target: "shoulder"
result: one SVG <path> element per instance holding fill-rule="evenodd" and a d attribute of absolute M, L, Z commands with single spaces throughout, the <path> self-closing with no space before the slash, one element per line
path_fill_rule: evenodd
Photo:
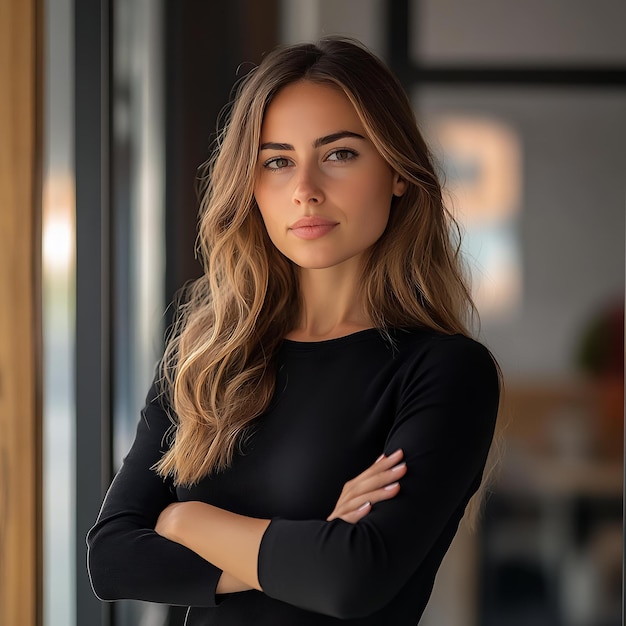
<path fill-rule="evenodd" d="M 495 367 L 495 359 L 486 346 L 473 338 L 460 334 L 446 334 L 428 329 L 417 328 L 413 329 L 394 329 L 391 334 L 392 341 L 399 353 L 408 357 L 451 360 L 458 361 L 458 359 L 474 361 L 488 361 Z"/>
<path fill-rule="evenodd" d="M 406 384 L 422 383 L 440 385 L 453 385 L 464 388 L 479 388 L 483 391 L 489 391 L 495 395 L 499 395 L 500 375 L 496 360 L 487 347 L 475 339 L 460 334 L 448 335 L 425 329 L 411 330 L 394 331 L 393 338 L 397 348 L 399 357 L 403 363 Z"/>
<path fill-rule="evenodd" d="M 422 339 L 406 337 L 398 348 L 404 352 L 399 383 L 397 423 L 413 429 L 410 441 L 426 436 L 440 437 L 444 440 L 452 439 L 460 445 L 470 444 L 477 451 L 487 449 L 492 437 L 497 417 L 500 393 L 500 376 L 498 367 L 489 350 L 479 342 L 463 335 L 444 335 L 428 331 L 422 334 Z"/>

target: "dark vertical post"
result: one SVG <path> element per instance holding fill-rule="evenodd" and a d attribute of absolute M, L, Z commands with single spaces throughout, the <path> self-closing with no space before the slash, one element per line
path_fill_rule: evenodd
<path fill-rule="evenodd" d="M 229 101 L 235 81 L 247 72 L 278 43 L 279 6 L 277 0 L 235 0 L 226 3 L 186 0 L 186 2 L 165 2 L 165 19 L 166 73 L 165 77 L 166 139 L 166 296 L 169 302 L 175 292 L 187 281 L 200 275 L 202 268 L 193 256 L 197 229 L 198 202 L 195 187 L 198 167 L 209 158 L 220 112 Z"/>
<path fill-rule="evenodd" d="M 85 536 L 96 517 L 104 489 L 111 477 L 110 444 L 109 316 L 110 300 L 109 277 L 109 122 L 110 118 L 109 95 L 110 0 L 81 0 L 75 3 L 75 161 L 76 183 L 76 435 L 76 624 L 95 626 L 110 624 L 108 607 L 97 600 L 93 594 L 87 577 Z"/>
<path fill-rule="evenodd" d="M 411 72 L 409 55 L 410 51 L 410 13 L 409 0 L 394 0 L 386 3 L 388 13 L 387 18 L 388 32 L 387 37 L 388 65 L 398 77 L 406 89 L 410 86 L 410 82 Z M 412 10 L 416 10 L 414 2 Z"/>

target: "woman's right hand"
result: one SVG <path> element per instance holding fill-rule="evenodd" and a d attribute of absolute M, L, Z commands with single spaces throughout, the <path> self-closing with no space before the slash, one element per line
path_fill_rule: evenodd
<path fill-rule="evenodd" d="M 407 470 L 406 465 L 402 460 L 404 452 L 400 449 L 388 456 L 382 455 L 366 470 L 345 484 L 333 511 L 328 517 L 327 522 L 338 518 L 353 524 L 357 522 L 369 513 L 374 503 L 393 498 L 400 491 L 399 479 L 403 477 Z"/>

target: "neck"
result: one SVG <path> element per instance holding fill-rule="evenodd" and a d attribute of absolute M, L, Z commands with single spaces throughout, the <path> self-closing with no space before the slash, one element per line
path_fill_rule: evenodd
<path fill-rule="evenodd" d="M 343 267 L 335 267 L 324 269 L 299 269 L 299 285 L 302 304 L 302 308 L 298 324 L 286 337 L 302 341 L 316 341 L 340 337 L 372 327 L 372 322 L 365 310 L 359 288 L 358 274 Z"/>

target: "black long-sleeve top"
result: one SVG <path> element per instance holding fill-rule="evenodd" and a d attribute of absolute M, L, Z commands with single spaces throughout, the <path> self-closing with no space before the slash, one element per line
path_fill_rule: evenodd
<path fill-rule="evenodd" d="M 391 343 L 373 328 L 338 339 L 309 343 L 285 340 L 277 358 L 277 380 L 274 398 L 228 469 L 205 479 L 192 488 L 177 488 L 150 469 L 163 453 L 171 424 L 156 385 L 150 389 L 133 445 L 105 499 L 98 521 L 88 535 L 90 576 L 96 595 L 105 600 L 131 598 L 191 607 L 187 619 L 188 626 L 222 625 L 315 626 L 343 623 L 359 626 L 415 626 L 428 602 L 437 569 L 452 540 L 467 503 L 480 484 L 496 418 L 499 390 L 497 371 L 490 353 L 480 344 L 461 335 L 447 336 L 425 330 L 393 331 Z M 272 519 L 259 546 L 258 573 L 263 592 L 254 590 L 215 597 L 215 590 L 221 571 L 188 549 L 159 536 L 153 530 L 160 511 L 173 501 L 199 500 L 243 515 Z M 375 505 L 367 516 L 354 525 L 339 519 L 327 522 L 345 482 L 363 471 L 383 452 L 389 454 L 402 447 L 407 467 L 398 496 Z"/>

